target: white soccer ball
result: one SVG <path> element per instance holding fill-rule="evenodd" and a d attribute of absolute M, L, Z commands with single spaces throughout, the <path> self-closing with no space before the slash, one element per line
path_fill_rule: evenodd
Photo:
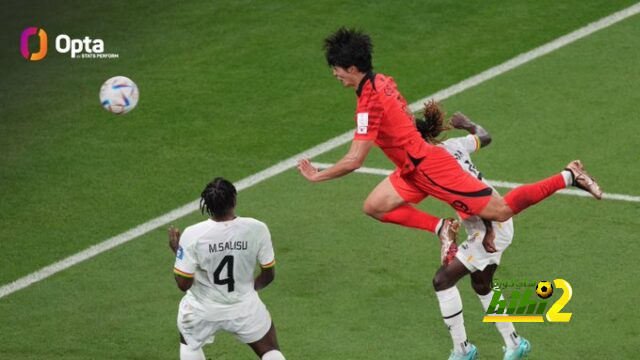
<path fill-rule="evenodd" d="M 134 109 L 138 102 L 139 94 L 137 86 L 131 79 L 123 76 L 116 76 L 107 80 L 102 86 L 99 93 L 100 102 L 103 107 L 110 112 L 117 114 L 124 114 Z"/>

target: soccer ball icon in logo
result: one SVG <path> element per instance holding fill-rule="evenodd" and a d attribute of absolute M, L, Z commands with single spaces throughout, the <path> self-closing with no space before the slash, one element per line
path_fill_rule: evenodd
<path fill-rule="evenodd" d="M 537 284 L 536 289 L 536 293 L 540 298 L 545 299 L 546 299 L 552 295 L 553 291 L 553 287 L 551 283 L 547 281 L 542 281 Z"/>
<path fill-rule="evenodd" d="M 116 76 L 107 80 L 102 86 L 99 93 L 99 96 L 101 104 L 107 111 L 117 114 L 124 114 L 134 109 L 137 105 L 139 94 L 137 86 L 131 79 L 123 76 Z"/>

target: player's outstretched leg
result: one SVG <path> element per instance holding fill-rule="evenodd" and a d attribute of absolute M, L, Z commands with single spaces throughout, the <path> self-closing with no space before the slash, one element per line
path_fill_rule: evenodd
<path fill-rule="evenodd" d="M 477 351 L 476 347 L 468 342 L 465 329 L 462 308 L 462 302 L 459 291 L 455 285 L 460 278 L 469 273 L 465 266 L 457 259 L 453 259 L 450 264 L 440 268 L 434 277 L 433 284 L 445 324 L 449 330 L 453 343 L 453 349 L 449 358 L 451 360 L 476 359 L 477 355 Z"/>
<path fill-rule="evenodd" d="M 427 213 L 419 210 L 412 206 L 407 204 L 403 204 L 395 208 L 379 215 L 365 208 L 365 212 L 369 215 L 383 222 L 396 224 L 404 226 L 428 231 L 434 233 L 438 233 L 441 229 L 443 224 L 443 220 Z"/>
<path fill-rule="evenodd" d="M 446 264 L 454 257 L 457 250 L 456 241 L 459 223 L 452 219 L 442 219 L 420 210 L 407 203 L 408 201 L 419 202 L 427 195 L 412 187 L 399 177 L 392 174 L 379 183 L 364 202 L 363 211 L 370 216 L 380 221 L 428 231 L 437 234 L 441 247 L 441 263 Z M 402 197 L 398 192 L 404 193 Z"/>
<path fill-rule="evenodd" d="M 488 204 L 478 215 L 484 219 L 492 221 L 498 221 L 502 222 L 555 193 L 557 191 L 572 185 L 591 193 L 597 199 L 601 199 L 602 195 L 602 191 L 594 179 L 585 171 L 583 166 L 578 159 L 569 163 L 565 169 L 560 173 L 535 183 L 519 186 L 508 193 L 502 198 L 494 194 Z"/>
<path fill-rule="evenodd" d="M 511 322 L 494 322 L 495 326 L 503 338 L 505 345 L 503 348 L 505 360 L 514 360 L 524 358 L 531 350 L 531 346 L 528 340 L 516 334 L 515 328 Z M 476 292 L 485 312 L 489 307 L 494 294 L 491 285 L 497 265 L 493 264 L 488 266 L 482 271 L 478 271 L 471 274 L 471 283 L 474 290 Z M 504 299 L 502 295 L 500 300 Z"/>
<path fill-rule="evenodd" d="M 580 160 L 575 160 L 570 162 L 565 169 L 571 172 L 573 177 L 572 181 L 572 185 L 581 189 L 588 192 L 597 199 L 600 200 L 603 192 L 595 180 L 595 178 L 591 177 L 584 169 L 584 167 Z"/>
<path fill-rule="evenodd" d="M 368 215 L 380 221 L 428 231 L 436 234 L 442 226 L 442 219 L 417 209 L 413 206 L 408 204 L 409 201 L 416 203 L 423 199 L 426 195 L 421 193 L 419 190 L 410 188 L 409 185 L 396 174 L 389 175 L 377 185 L 368 196 L 363 205 L 363 211 Z"/>
<path fill-rule="evenodd" d="M 260 358 L 262 360 L 285 360 L 284 355 L 279 351 L 279 347 L 275 327 L 273 322 L 268 332 L 259 340 L 255 342 L 248 344 Z"/>
<path fill-rule="evenodd" d="M 427 213 L 420 211 L 409 205 L 405 204 L 384 214 L 380 219 L 382 222 L 393 223 L 409 227 L 425 230 L 436 233 L 440 242 L 441 252 L 440 256 L 441 264 L 446 265 L 453 259 L 457 251 L 457 234 L 459 230 L 459 222 L 451 218 L 445 219 L 436 218 Z"/>

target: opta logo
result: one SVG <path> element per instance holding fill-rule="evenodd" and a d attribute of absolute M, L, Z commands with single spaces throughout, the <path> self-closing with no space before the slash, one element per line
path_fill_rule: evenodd
<path fill-rule="evenodd" d="M 70 53 L 71 58 L 76 58 L 80 54 L 86 53 L 87 54 L 102 54 L 104 51 L 104 44 L 103 40 L 99 39 L 94 40 L 86 36 L 82 39 L 71 39 L 67 34 L 61 34 L 56 37 L 55 44 L 56 50 L 60 53 Z"/>
<path fill-rule="evenodd" d="M 93 39 L 85 35 L 83 39 L 78 39 L 72 38 L 68 35 L 64 34 L 60 34 L 55 37 L 55 50 L 59 53 L 64 54 L 68 53 L 72 59 L 117 59 L 120 54 L 108 53 L 104 52 L 105 45 L 103 40 L 98 38 Z M 26 59 L 32 61 L 37 61 L 42 59 L 47 55 L 48 45 L 48 39 L 47 34 L 42 28 L 34 27 L 28 27 L 21 33 L 21 42 L 20 47 L 22 56 Z M 29 38 L 37 35 L 39 39 L 39 51 L 32 53 L 29 50 Z"/>
<path fill-rule="evenodd" d="M 46 56 L 48 48 L 48 40 L 46 32 L 42 28 L 38 29 L 37 27 L 28 27 L 22 32 L 21 37 L 20 47 L 22 56 L 26 59 L 32 61 L 37 61 L 42 59 Z M 39 51 L 31 53 L 29 50 L 29 38 L 36 35 L 39 37 Z"/>

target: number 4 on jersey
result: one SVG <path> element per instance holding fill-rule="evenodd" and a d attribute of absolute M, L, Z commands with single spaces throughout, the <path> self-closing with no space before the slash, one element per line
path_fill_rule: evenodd
<path fill-rule="evenodd" d="M 234 259 L 233 255 L 226 255 L 222 260 L 219 265 L 216 269 L 213 274 L 213 280 L 214 284 L 219 285 L 227 285 L 228 292 L 234 292 L 234 287 L 235 281 L 233 277 Z M 223 279 L 220 278 L 220 275 L 225 266 L 227 266 L 227 277 Z"/>

